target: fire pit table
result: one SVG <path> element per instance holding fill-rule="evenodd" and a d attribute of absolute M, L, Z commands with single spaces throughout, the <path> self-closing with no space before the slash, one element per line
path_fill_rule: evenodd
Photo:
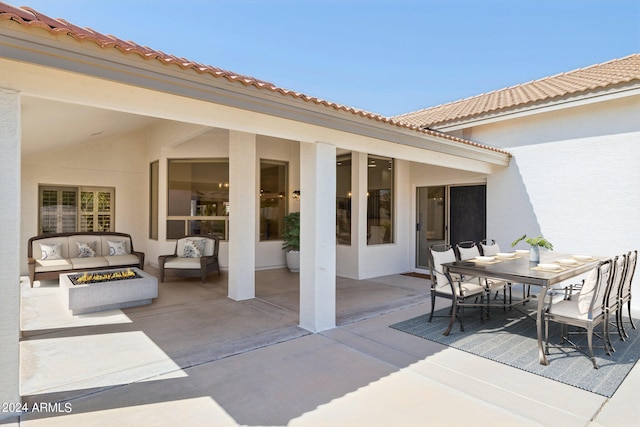
<path fill-rule="evenodd" d="M 59 279 L 61 294 L 64 302 L 74 315 L 83 314 L 142 305 L 151 304 L 153 298 L 158 297 L 158 287 L 156 278 L 135 267 L 110 270 L 101 270 L 78 273 L 71 273 L 61 274 Z"/>

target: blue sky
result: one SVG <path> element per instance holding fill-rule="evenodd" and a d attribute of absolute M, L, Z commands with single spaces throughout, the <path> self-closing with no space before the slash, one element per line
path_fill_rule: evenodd
<path fill-rule="evenodd" d="M 107 0 L 3 0 L 15 5 L 26 5 L 48 15 L 178 56 L 271 82 L 281 87 L 380 114 L 391 116 L 468 97 L 640 52 L 640 0 L 290 0 Z"/>

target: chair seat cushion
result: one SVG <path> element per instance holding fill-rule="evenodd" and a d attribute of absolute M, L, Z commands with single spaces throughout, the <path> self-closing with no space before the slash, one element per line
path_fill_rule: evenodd
<path fill-rule="evenodd" d="M 507 282 L 502 280 L 488 278 L 487 277 L 486 282 L 487 287 L 491 290 L 498 290 L 503 288 L 507 286 Z"/>
<path fill-rule="evenodd" d="M 200 258 L 174 257 L 176 258 L 171 258 L 167 259 L 164 265 L 165 269 L 169 268 L 172 269 L 201 269 Z"/>
<path fill-rule="evenodd" d="M 461 282 L 459 287 L 462 292 L 462 297 L 467 297 L 483 293 L 485 289 L 484 287 L 476 283 L 466 282 Z M 439 292 L 451 294 L 451 288 L 448 284 L 447 286 L 438 287 Z M 454 282 L 454 286 L 458 289 L 458 283 L 459 282 Z"/>
<path fill-rule="evenodd" d="M 582 313 L 580 307 L 579 301 L 574 299 L 575 300 L 561 300 L 556 303 L 552 304 L 549 311 L 551 315 L 553 315 L 582 320 L 588 320 L 588 313 Z M 602 309 L 594 309 L 593 316 L 594 318 L 598 316 L 602 313 Z"/>

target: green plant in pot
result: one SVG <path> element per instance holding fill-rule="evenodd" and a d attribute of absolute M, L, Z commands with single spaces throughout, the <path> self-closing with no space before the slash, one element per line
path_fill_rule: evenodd
<path fill-rule="evenodd" d="M 287 250 L 286 256 L 287 266 L 291 272 L 299 272 L 300 258 L 300 212 L 292 212 L 284 217 L 284 224 L 282 236 L 284 241 L 283 244 L 283 250 Z"/>
<path fill-rule="evenodd" d="M 527 238 L 526 234 L 521 237 L 515 240 L 511 245 L 512 247 L 516 246 L 519 242 L 524 240 L 526 243 L 530 245 L 530 261 L 535 262 L 539 262 L 540 260 L 539 248 L 541 247 L 549 250 L 553 250 L 553 245 L 548 240 L 541 236 L 533 238 Z"/>

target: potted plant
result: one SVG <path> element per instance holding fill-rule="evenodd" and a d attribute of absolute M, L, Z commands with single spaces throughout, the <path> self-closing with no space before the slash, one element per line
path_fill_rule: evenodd
<path fill-rule="evenodd" d="M 553 246 L 548 240 L 541 236 L 534 238 L 527 238 L 526 234 L 512 242 L 511 246 L 513 247 L 521 241 L 523 240 L 530 245 L 530 261 L 535 262 L 539 262 L 540 260 L 539 248 L 541 247 L 549 250 L 553 250 Z"/>
<path fill-rule="evenodd" d="M 288 268 L 292 272 L 299 272 L 300 258 L 300 212 L 292 212 L 284 217 L 284 224 L 282 236 L 284 241 L 283 244 L 283 250 L 288 250 L 286 253 L 286 260 Z"/>

